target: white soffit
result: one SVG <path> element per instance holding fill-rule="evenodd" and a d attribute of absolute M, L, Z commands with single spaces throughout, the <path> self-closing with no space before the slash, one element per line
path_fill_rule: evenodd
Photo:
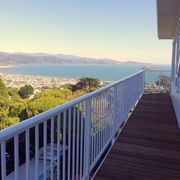
<path fill-rule="evenodd" d="M 159 39 L 173 39 L 175 34 L 176 30 L 177 23 L 180 16 L 180 0 L 157 0 L 157 19 L 158 31 L 158 35 Z"/>

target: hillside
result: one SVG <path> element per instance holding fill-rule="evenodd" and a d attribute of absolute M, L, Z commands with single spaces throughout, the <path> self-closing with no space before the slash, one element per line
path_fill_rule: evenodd
<path fill-rule="evenodd" d="M 72 55 L 56 54 L 56 55 L 44 53 L 12 53 L 0 52 L 0 66 L 15 66 L 19 65 L 38 64 L 49 64 L 53 65 L 58 64 L 119 64 L 136 65 L 147 66 L 151 66 L 153 65 L 149 63 L 145 63 L 134 61 L 120 61 L 104 58 L 106 59 L 100 59 L 85 57 L 76 56 Z"/>
<path fill-rule="evenodd" d="M 0 52 L 0 65 L 15 65 L 34 64 L 118 64 L 119 62 L 115 60 L 107 59 L 99 59 L 84 57 L 75 56 L 71 55 L 67 55 L 59 54 L 55 55 L 42 53 L 8 53 Z"/>

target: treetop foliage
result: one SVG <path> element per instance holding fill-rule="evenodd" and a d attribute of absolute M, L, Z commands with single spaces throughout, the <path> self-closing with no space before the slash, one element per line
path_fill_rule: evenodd
<path fill-rule="evenodd" d="M 79 90 L 83 90 L 88 93 L 89 92 L 91 92 L 95 90 L 100 87 L 100 81 L 97 79 L 95 78 L 83 77 L 81 78 L 80 78 L 78 83 L 76 84 L 76 88 Z"/>
<path fill-rule="evenodd" d="M 27 98 L 31 96 L 29 95 L 32 95 L 34 91 L 34 88 L 30 85 L 26 85 L 22 87 L 21 87 L 19 91 L 20 92 L 18 92 L 22 99 L 23 98 Z"/>
<path fill-rule="evenodd" d="M 60 105 L 61 105 L 73 99 L 83 95 L 94 90 L 95 90 L 100 87 L 100 83 L 98 79 L 91 78 L 85 77 L 81 77 L 83 78 L 80 78 L 77 84 L 73 85 L 70 84 L 64 85 L 60 88 L 55 88 L 51 89 L 47 87 L 46 89 L 42 89 L 39 93 L 35 94 L 34 92 L 34 88 L 30 85 L 26 85 L 20 88 L 21 89 L 10 87 L 7 88 L 1 78 L 0 81 L 0 130 L 7 127 L 15 124 L 19 122 L 27 119 L 38 114 Z M 28 98 L 32 96 L 32 98 Z"/>
<path fill-rule="evenodd" d="M 8 91 L 2 79 L 0 77 L 0 96 L 4 97 L 8 97 Z"/>

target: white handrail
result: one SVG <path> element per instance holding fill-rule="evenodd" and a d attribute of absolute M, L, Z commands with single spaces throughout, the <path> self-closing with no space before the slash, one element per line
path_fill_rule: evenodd
<path fill-rule="evenodd" d="M 55 115 L 81 102 L 86 100 L 99 93 L 114 86 L 135 76 L 144 72 L 144 70 L 142 70 L 140 71 L 122 79 L 118 81 L 114 82 L 99 89 L 90 93 L 84 95 L 80 97 L 66 103 L 62 105 L 56 107 L 47 111 L 30 118 L 13 126 L 7 128 L 0 131 L 0 142 L 13 136 L 17 133 L 25 131 L 23 130 L 33 127 L 35 123 L 36 124 L 42 123 L 44 119 L 48 119 L 49 118 L 53 115 Z"/>
<path fill-rule="evenodd" d="M 16 125 L 3 130 L 0 133 L 1 155 L 9 152 L 9 157 L 15 155 L 14 162 L 7 162 L 7 158 L 1 158 L 1 176 L 2 180 L 6 179 L 7 170 L 12 173 L 7 178 L 22 180 L 32 178 L 37 179 L 39 175 L 44 177 L 48 174 L 46 170 L 50 171 L 50 176 L 52 180 L 54 176 L 54 166 L 57 166 L 57 179 L 60 179 L 60 175 L 64 179 L 87 179 L 92 170 L 96 165 L 107 148 L 113 141 L 119 129 L 127 118 L 129 113 L 137 103 L 144 92 L 144 70 L 141 71 L 99 89 L 55 108 L 28 119 Z M 30 177 L 31 173 L 28 170 L 34 167 L 33 173 L 34 177 Z M 9 163 L 14 163 L 14 168 L 9 169 Z M 19 143 L 24 143 L 23 151 Z M 9 149 L 9 142 L 14 149 Z M 44 159 L 39 159 L 40 152 L 44 154 L 40 156 Z M 46 159 L 48 152 L 49 154 L 48 160 Z M 19 166 L 19 162 L 24 165 Z M 22 151 L 21 157 L 19 156 Z M 54 156 L 54 151 L 56 152 Z"/>

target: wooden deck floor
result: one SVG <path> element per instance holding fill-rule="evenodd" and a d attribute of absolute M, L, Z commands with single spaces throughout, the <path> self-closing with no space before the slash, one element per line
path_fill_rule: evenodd
<path fill-rule="evenodd" d="M 168 180 L 174 179 L 180 180 L 180 131 L 177 124 L 175 115 L 170 97 L 168 94 L 153 94 L 149 95 L 144 95 L 138 104 L 124 128 L 112 148 L 99 170 L 94 180 L 106 180 L 110 179 L 127 180 L 135 180 L 133 179 L 142 180 L 157 180 L 163 180 L 167 179 Z"/>

